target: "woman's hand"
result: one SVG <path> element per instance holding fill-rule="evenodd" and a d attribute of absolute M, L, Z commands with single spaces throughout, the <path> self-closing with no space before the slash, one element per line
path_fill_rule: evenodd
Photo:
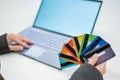
<path fill-rule="evenodd" d="M 33 44 L 33 42 L 25 37 L 25 36 L 18 34 L 11 33 L 6 36 L 8 44 L 8 48 L 9 47 L 11 51 L 21 51 L 25 48 L 29 48 L 30 47 L 29 44 Z M 10 43 L 14 42 L 18 45 L 13 45 Z"/>
<path fill-rule="evenodd" d="M 94 67 L 96 67 L 98 71 L 100 71 L 101 74 L 104 74 L 106 71 L 106 62 L 100 64 L 96 66 Z M 96 63 L 98 59 L 98 54 L 94 54 L 90 59 L 88 63 L 94 66 Z"/>

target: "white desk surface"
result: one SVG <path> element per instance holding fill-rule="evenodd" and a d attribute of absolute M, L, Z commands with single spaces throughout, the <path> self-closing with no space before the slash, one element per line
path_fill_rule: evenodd
<path fill-rule="evenodd" d="M 4 77 L 7 80 L 68 80 L 72 73 L 76 70 L 78 66 L 65 69 L 61 71 L 46 65 L 36 61 L 28 58 L 16 53 L 12 53 L 10 54 L 1 55 L 0 57 L 1 65 L 2 65 L 1 69 L 1 73 Z M 120 30 L 119 31 L 120 23 L 120 0 L 103 0 L 103 4 L 98 18 L 97 21 L 93 34 L 99 35 L 100 36 L 110 43 L 112 47 L 116 54 L 116 57 L 108 61 L 107 62 L 107 68 L 106 73 L 104 76 L 104 80 L 116 80 L 120 79 L 120 71 L 118 70 L 120 67 L 120 51 L 119 47 L 120 43 L 120 36 L 119 38 Z M 33 22 L 40 4 L 41 0 L 0 0 L 0 34 L 14 32 L 12 33 L 17 33 L 23 30 L 29 26 L 32 26 Z"/>

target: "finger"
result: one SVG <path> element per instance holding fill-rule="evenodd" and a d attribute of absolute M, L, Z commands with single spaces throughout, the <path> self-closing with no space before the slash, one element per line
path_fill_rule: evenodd
<path fill-rule="evenodd" d="M 14 41 L 18 44 L 26 48 L 27 48 L 31 47 L 20 39 L 18 38 L 14 38 Z"/>
<path fill-rule="evenodd" d="M 16 35 L 13 33 L 11 33 L 6 36 L 8 44 L 10 44 L 12 40 Z"/>
<path fill-rule="evenodd" d="M 97 53 L 93 55 L 90 59 L 88 63 L 92 65 L 95 65 L 96 61 L 97 63 L 98 58 L 98 54 Z"/>
<path fill-rule="evenodd" d="M 22 35 L 17 35 L 21 40 L 27 43 L 32 44 L 34 43 L 26 37 Z"/>
<path fill-rule="evenodd" d="M 21 46 L 17 46 L 19 45 L 13 46 L 9 45 L 10 50 L 13 51 L 22 51 L 23 49 L 23 47 Z"/>
<path fill-rule="evenodd" d="M 102 63 L 96 66 L 96 68 L 102 73 L 100 74 L 104 74 L 106 71 L 106 62 L 105 62 L 103 63 Z"/>

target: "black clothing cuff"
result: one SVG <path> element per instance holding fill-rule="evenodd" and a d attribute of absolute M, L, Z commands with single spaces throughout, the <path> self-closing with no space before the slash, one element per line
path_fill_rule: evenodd
<path fill-rule="evenodd" d="M 7 34 L 3 34 L 5 35 L 1 35 L 0 38 L 0 54 L 2 54 L 10 52 L 10 50 L 8 46 L 7 39 L 6 38 Z"/>
<path fill-rule="evenodd" d="M 100 72 L 93 66 L 87 63 L 86 63 L 82 65 L 74 72 L 75 73 L 71 76 L 70 80 L 103 80 L 103 78 Z"/>

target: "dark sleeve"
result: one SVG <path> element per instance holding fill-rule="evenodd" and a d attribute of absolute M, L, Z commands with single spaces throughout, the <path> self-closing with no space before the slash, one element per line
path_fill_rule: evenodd
<path fill-rule="evenodd" d="M 7 39 L 6 38 L 7 34 L 3 34 L 5 35 L 1 35 L 0 38 L 0 54 L 2 54 L 10 52 L 10 50 L 8 46 Z"/>
<path fill-rule="evenodd" d="M 4 80 L 4 79 L 0 73 L 0 80 Z"/>
<path fill-rule="evenodd" d="M 100 72 L 93 66 L 89 64 L 85 63 L 86 64 L 81 65 L 73 74 L 69 80 L 103 80 L 103 78 Z"/>

